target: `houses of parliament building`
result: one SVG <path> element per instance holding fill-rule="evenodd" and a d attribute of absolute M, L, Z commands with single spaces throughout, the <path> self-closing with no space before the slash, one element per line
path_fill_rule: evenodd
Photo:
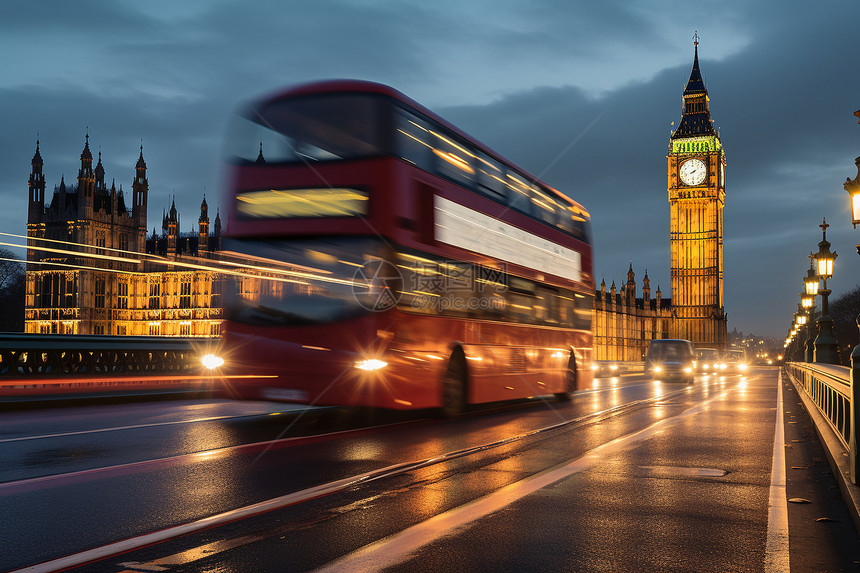
<path fill-rule="evenodd" d="M 46 202 L 46 184 L 39 140 L 30 166 L 27 235 L 28 240 L 25 313 L 25 331 L 30 333 L 217 337 L 222 315 L 220 295 L 223 290 L 223 278 L 215 270 L 207 268 L 206 261 L 217 257 L 221 247 L 221 222 L 218 213 L 211 225 L 205 195 L 201 204 L 197 233 L 181 235 L 175 203 L 163 217 L 161 234 L 147 235 L 147 212 L 149 188 L 142 146 L 134 171 L 130 206 L 121 185 L 107 185 L 100 152 L 95 167 L 87 133 L 76 183 L 66 184 L 64 177 Z"/>

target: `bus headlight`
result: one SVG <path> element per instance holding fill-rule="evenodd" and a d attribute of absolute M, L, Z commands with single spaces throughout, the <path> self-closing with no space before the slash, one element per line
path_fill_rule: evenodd
<path fill-rule="evenodd" d="M 738 369 L 741 371 L 745 371 L 747 370 L 747 366 L 745 363 L 741 363 L 738 365 Z"/>
<path fill-rule="evenodd" d="M 373 371 L 381 369 L 387 366 L 389 364 L 387 362 L 382 360 L 376 359 L 362 359 L 364 360 L 359 360 L 354 363 L 355 367 L 361 370 L 368 371 Z"/>
<path fill-rule="evenodd" d="M 212 354 L 207 354 L 201 358 L 202 365 L 208 369 L 212 370 L 218 368 L 224 364 L 224 359 L 216 355 Z"/>

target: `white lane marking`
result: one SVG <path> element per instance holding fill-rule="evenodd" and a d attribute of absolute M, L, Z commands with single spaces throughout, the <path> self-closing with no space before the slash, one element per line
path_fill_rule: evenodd
<path fill-rule="evenodd" d="M 339 573 L 379 571 L 399 564 L 410 558 L 421 548 L 440 539 L 454 535 L 466 529 L 475 521 L 498 511 L 534 492 L 572 475 L 588 469 L 611 456 L 630 448 L 690 416 L 701 413 L 710 402 L 726 397 L 724 393 L 698 404 L 676 416 L 658 421 L 639 431 L 623 436 L 594 448 L 575 460 L 561 464 L 509 485 L 478 499 L 433 517 L 390 536 L 365 546 L 318 569 L 315 573 Z"/>
<path fill-rule="evenodd" d="M 768 520 L 764 567 L 765 573 L 790 573 L 789 534 L 786 481 L 785 454 L 785 440 L 783 422 L 784 414 L 781 370 L 778 381 L 777 407 L 773 451 L 771 481 L 768 508 Z"/>
<path fill-rule="evenodd" d="M 0 443 L 62 437 L 134 429 L 202 422 L 251 417 L 260 417 L 289 412 L 292 410 L 288 410 L 284 412 L 248 414 L 216 416 L 165 422 L 157 422 L 142 424 L 74 431 L 65 432 L 50 434 L 35 435 L 12 438 L 0 439 Z"/>

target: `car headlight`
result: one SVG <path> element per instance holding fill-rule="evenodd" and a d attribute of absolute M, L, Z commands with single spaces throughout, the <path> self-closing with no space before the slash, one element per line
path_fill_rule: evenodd
<path fill-rule="evenodd" d="M 387 366 L 389 364 L 387 362 L 382 360 L 376 359 L 363 359 L 355 362 L 355 367 L 361 370 L 368 371 L 373 371 L 381 369 Z"/>
<path fill-rule="evenodd" d="M 747 370 L 747 366 L 745 363 L 741 363 L 738 365 L 738 369 L 742 371 L 746 371 Z"/>
<path fill-rule="evenodd" d="M 656 373 L 660 373 L 662 370 L 663 369 L 659 366 L 655 366 L 654 365 L 653 370 Z"/>
<path fill-rule="evenodd" d="M 212 354 L 207 354 L 202 357 L 201 361 L 205 368 L 210 369 L 210 370 L 218 368 L 224 364 L 224 359 L 216 355 Z"/>
<path fill-rule="evenodd" d="M 690 367 L 686 367 L 684 370 L 685 373 L 692 373 L 693 369 Z"/>

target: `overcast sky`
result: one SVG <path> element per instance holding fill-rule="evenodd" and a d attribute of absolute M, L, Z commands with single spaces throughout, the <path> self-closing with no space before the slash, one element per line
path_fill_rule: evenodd
<path fill-rule="evenodd" d="M 224 126 L 230 114 L 244 101 L 288 85 L 326 78 L 359 78 L 387 83 L 442 115 L 494 149 L 584 204 L 593 216 L 597 281 L 624 283 L 631 259 L 639 286 L 646 267 L 653 287 L 669 295 L 666 155 L 671 125 L 681 117 L 681 95 L 693 62 L 693 32 L 698 31 L 701 69 L 727 156 L 727 194 L 724 214 L 725 302 L 730 329 L 782 338 L 793 316 L 810 251 L 817 250 L 822 216 L 832 223 L 828 236 L 839 256 L 831 286 L 835 297 L 860 283 L 860 260 L 855 253 L 860 231 L 852 231 L 844 180 L 857 174 L 853 159 L 860 154 L 860 127 L 852 113 L 860 108 L 860 46 L 857 42 L 857 0 L 779 1 L 718 0 L 697 2 L 605 0 L 328 1 L 241 0 L 56 1 L 4 0 L 0 6 L 0 200 L 0 232 L 26 233 L 27 180 L 38 134 L 50 194 L 62 175 L 71 183 L 76 177 L 87 128 L 94 156 L 101 150 L 106 177 L 129 192 L 142 139 L 150 184 L 148 228 L 158 227 L 174 193 L 185 233 L 196 223 L 204 191 L 212 212 L 220 203 L 219 158 Z"/>

